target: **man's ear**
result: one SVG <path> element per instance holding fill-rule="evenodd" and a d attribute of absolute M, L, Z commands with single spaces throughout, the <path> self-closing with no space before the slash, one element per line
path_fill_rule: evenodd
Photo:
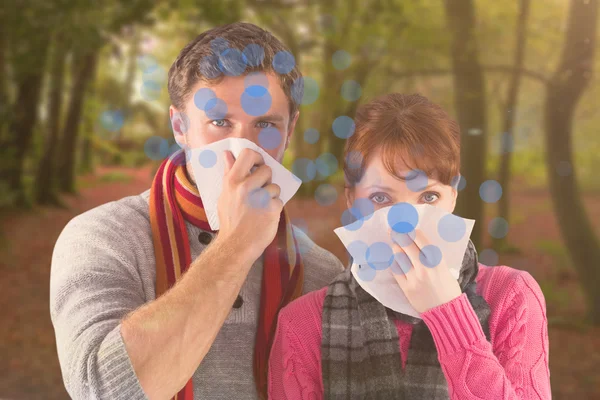
<path fill-rule="evenodd" d="M 286 142 L 285 149 L 286 151 L 291 141 L 291 137 L 293 133 L 300 114 L 299 110 L 294 115 L 294 116 L 290 121 L 286 138 Z"/>
<path fill-rule="evenodd" d="M 179 112 L 172 104 L 169 108 L 169 114 L 174 137 L 175 141 L 181 148 L 187 147 L 187 136 L 186 134 L 190 126 L 190 122 L 188 116 L 183 112 Z"/>

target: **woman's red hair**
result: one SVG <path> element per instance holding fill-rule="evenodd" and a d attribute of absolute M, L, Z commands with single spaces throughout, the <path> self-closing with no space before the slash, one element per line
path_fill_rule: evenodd
<path fill-rule="evenodd" d="M 457 123 L 439 106 L 418 94 L 406 95 L 395 93 L 379 97 L 359 107 L 355 119 L 355 132 L 347 141 L 345 150 L 344 169 L 347 187 L 352 187 L 359 182 L 367 165 L 376 151 L 381 150 L 382 163 L 389 172 L 400 180 L 405 179 L 397 173 L 400 160 L 409 168 L 422 170 L 430 178 L 447 185 L 455 184 L 460 171 L 460 129 Z"/>

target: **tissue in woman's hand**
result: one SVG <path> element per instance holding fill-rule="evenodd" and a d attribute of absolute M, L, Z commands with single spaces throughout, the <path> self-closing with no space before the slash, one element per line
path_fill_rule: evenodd
<path fill-rule="evenodd" d="M 222 190 L 222 184 L 225 166 L 224 151 L 229 149 L 236 160 L 243 148 L 249 148 L 260 153 L 266 163 L 272 170 L 272 183 L 279 185 L 281 189 L 280 198 L 285 205 L 290 200 L 300 187 L 301 180 L 285 168 L 277 161 L 256 144 L 249 140 L 241 138 L 228 138 L 197 149 L 193 149 L 188 152 L 189 159 L 199 193 L 201 197 L 210 227 L 214 230 L 218 230 L 220 225 L 217 210 L 217 202 Z"/>
<path fill-rule="evenodd" d="M 410 242 L 414 234 L 413 228 L 421 230 L 429 243 L 437 247 L 454 277 L 458 279 L 468 241 L 475 221 L 462 218 L 436 207 L 425 204 L 415 206 L 407 203 L 399 203 L 392 206 L 380 209 L 370 215 L 365 216 L 349 225 L 335 229 L 335 232 L 343 243 L 353 259 L 352 272 L 359 285 L 381 303 L 392 310 L 419 318 L 419 314 L 410 304 L 394 278 L 392 271 L 400 272 L 400 265 L 393 260 L 391 232 L 395 235 L 397 241 L 401 246 Z"/>

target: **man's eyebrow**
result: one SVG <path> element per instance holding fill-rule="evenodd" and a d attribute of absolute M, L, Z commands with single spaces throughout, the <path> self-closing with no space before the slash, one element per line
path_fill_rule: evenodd
<path fill-rule="evenodd" d="M 233 114 L 229 113 L 224 114 L 226 115 L 217 115 L 211 116 L 209 111 L 208 115 L 207 113 L 204 113 L 205 118 L 211 121 L 220 120 L 227 120 L 232 118 L 233 116 Z M 215 118 L 215 117 L 219 117 L 220 118 Z"/>
<path fill-rule="evenodd" d="M 283 122 L 285 121 L 285 117 L 283 115 L 279 114 L 266 114 L 259 117 L 258 117 L 253 120 L 255 122 L 269 120 L 267 121 L 278 122 Z"/>

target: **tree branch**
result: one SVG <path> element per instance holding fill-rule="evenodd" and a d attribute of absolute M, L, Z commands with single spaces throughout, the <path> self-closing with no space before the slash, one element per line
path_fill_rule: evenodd
<path fill-rule="evenodd" d="M 408 71 L 397 71 L 390 68 L 387 72 L 392 77 L 398 79 L 402 79 L 419 76 L 432 76 L 449 74 L 453 72 L 451 69 L 439 68 Z M 538 72 L 523 68 L 516 68 L 520 73 L 545 85 L 549 84 L 550 78 Z M 508 65 L 483 65 L 482 68 L 485 72 L 492 72 L 511 73 L 515 71 L 515 67 Z"/>
<path fill-rule="evenodd" d="M 254 7 L 261 8 L 282 9 L 291 9 L 299 6 L 303 6 L 310 5 L 311 1 L 309 0 L 302 0 L 291 2 L 292 1 L 274 0 L 249 0 L 248 4 Z"/>
<path fill-rule="evenodd" d="M 507 102 L 505 102 L 500 94 L 502 82 L 503 82 L 503 79 L 499 79 L 495 82 L 493 82 L 492 87 L 490 94 L 492 99 L 496 99 L 499 107 L 500 112 L 501 116 L 505 111 Z"/>
<path fill-rule="evenodd" d="M 298 49 L 301 53 L 302 52 L 314 49 L 319 43 L 315 40 L 309 40 L 311 41 L 306 41 L 302 42 L 298 45 Z"/>

